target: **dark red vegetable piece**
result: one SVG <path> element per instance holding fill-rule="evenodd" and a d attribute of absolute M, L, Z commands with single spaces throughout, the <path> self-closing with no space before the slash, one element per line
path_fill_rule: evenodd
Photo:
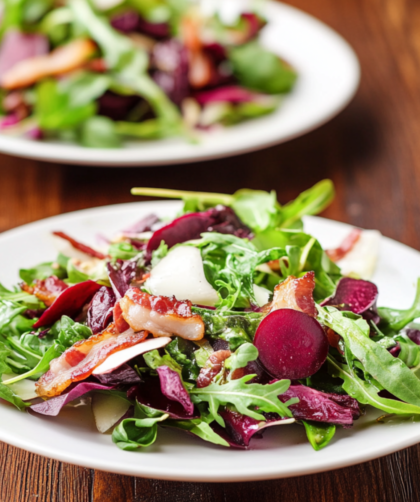
<path fill-rule="evenodd" d="M 98 114 L 112 119 L 118 121 L 126 120 L 129 113 L 142 101 L 144 101 L 141 97 L 133 95 L 120 95 L 110 91 L 106 91 L 102 96 L 98 98 Z"/>
<path fill-rule="evenodd" d="M 241 18 L 247 21 L 247 26 L 246 41 L 250 40 L 257 36 L 260 31 L 265 25 L 266 21 L 253 12 L 247 12 L 241 14 Z"/>
<path fill-rule="evenodd" d="M 408 337 L 411 340 L 418 345 L 420 345 L 420 330 L 413 328 L 406 328 L 404 331 L 404 332 Z"/>
<path fill-rule="evenodd" d="M 378 289 L 376 285 L 369 281 L 347 277 L 343 277 L 338 283 L 334 295 L 323 302 L 321 306 L 335 306 L 344 305 L 345 308 L 357 314 L 361 314 L 370 309 L 374 309 L 375 308 L 378 295 Z"/>
<path fill-rule="evenodd" d="M 136 234 L 148 231 L 150 231 L 155 224 L 160 221 L 160 218 L 156 215 L 152 213 L 144 217 L 131 226 L 126 228 L 122 231 L 125 235 Z"/>
<path fill-rule="evenodd" d="M 91 329 L 94 335 L 104 330 L 111 320 L 113 313 L 113 309 L 116 302 L 116 298 L 115 294 L 111 288 L 103 286 L 93 297 L 87 313 L 87 324 Z"/>
<path fill-rule="evenodd" d="M 76 284 L 66 289 L 60 294 L 49 308 L 45 310 L 41 317 L 39 319 L 33 326 L 35 329 L 43 326 L 47 326 L 51 325 L 58 320 L 64 315 L 74 318 L 81 310 L 83 306 L 91 300 L 94 295 L 101 287 L 98 283 L 90 280 Z"/>
<path fill-rule="evenodd" d="M 136 371 L 127 364 L 122 365 L 113 371 L 109 373 L 94 375 L 102 384 L 115 386 L 120 385 L 133 385 L 141 382 L 142 380 Z"/>
<path fill-rule="evenodd" d="M 95 258 L 101 259 L 105 259 L 106 255 L 84 244 L 77 241 L 63 232 L 59 231 L 54 231 L 53 234 L 54 235 L 68 241 L 74 248 L 79 250 Z"/>
<path fill-rule="evenodd" d="M 184 408 L 188 416 L 193 415 L 194 411 L 194 406 L 187 391 L 184 387 L 178 373 L 167 366 L 161 366 L 156 369 L 159 376 L 162 394 L 169 399 L 180 403 Z"/>
<path fill-rule="evenodd" d="M 229 85 L 231 86 L 218 87 L 214 89 L 199 92 L 194 95 L 199 104 L 204 105 L 209 103 L 218 102 L 241 103 L 255 101 L 256 94 L 248 90 L 237 85 Z"/>
<path fill-rule="evenodd" d="M 329 344 L 327 336 L 317 320 L 305 313 L 290 309 L 280 309 L 273 312 L 263 319 L 256 332 L 254 343 L 259 352 L 259 359 L 267 372 L 276 377 L 296 380 L 308 377 L 317 372 L 325 361 L 328 353 Z"/>
<path fill-rule="evenodd" d="M 47 54 L 49 51 L 48 37 L 40 34 L 27 34 L 14 30 L 9 30 L 3 37 L 0 49 L 0 80 L 6 71 L 12 68 L 13 66 L 22 61 L 33 57 Z"/>
<path fill-rule="evenodd" d="M 137 262 L 134 260 L 127 260 L 125 261 L 118 259 L 114 265 L 107 263 L 108 276 L 113 289 L 117 299 L 122 298 L 128 290 L 132 281 L 136 278 Z"/>
<path fill-rule="evenodd" d="M 170 35 L 169 25 L 166 23 L 151 23 L 142 18 L 138 13 L 132 10 L 129 10 L 122 13 L 118 13 L 111 18 L 111 25 L 117 30 L 124 33 L 137 32 L 159 39 L 169 37 Z"/>
<path fill-rule="evenodd" d="M 167 398 L 162 392 L 159 378 L 153 377 L 145 377 L 143 382 L 129 389 L 126 396 L 130 399 L 136 399 L 141 404 L 169 414 L 171 418 L 182 420 L 197 418 L 200 416 L 195 410 L 193 414 L 189 414 L 179 402 Z"/>
<path fill-rule="evenodd" d="M 30 406 L 31 410 L 43 415 L 52 416 L 57 416 L 63 407 L 70 402 L 76 400 L 90 391 L 99 390 L 111 390 L 113 386 L 106 386 L 92 382 L 82 382 L 73 387 L 69 392 L 34 405 Z"/>
<path fill-rule="evenodd" d="M 147 252 L 150 257 L 152 251 L 158 248 L 163 240 L 170 248 L 176 244 L 199 238 L 202 233 L 214 231 L 227 234 L 232 234 L 242 238 L 251 238 L 252 234 L 249 228 L 242 223 L 231 208 L 223 206 L 217 206 L 206 211 L 197 213 L 190 213 L 182 216 L 174 220 L 170 223 L 159 229 L 153 234 L 147 245 Z"/>
<path fill-rule="evenodd" d="M 304 386 L 305 385 L 292 384 L 286 392 L 278 396 L 280 400 L 284 403 L 293 398 L 298 398 L 299 402 L 288 407 L 292 412 L 293 416 L 298 420 L 310 420 L 327 423 L 331 423 L 346 426 L 351 426 L 354 420 L 361 416 L 361 412 L 359 404 L 356 400 L 350 397 L 332 393 L 325 393 L 315 389 Z"/>

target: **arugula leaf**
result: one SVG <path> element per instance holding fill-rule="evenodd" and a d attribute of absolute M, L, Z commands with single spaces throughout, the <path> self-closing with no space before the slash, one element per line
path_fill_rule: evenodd
<path fill-rule="evenodd" d="M 182 374 L 182 366 L 175 361 L 169 354 L 165 354 L 164 356 L 160 356 L 158 350 L 154 350 L 142 355 L 148 367 L 155 370 L 157 368 L 161 366 L 167 366 L 171 369 L 175 371 L 181 376 Z"/>
<path fill-rule="evenodd" d="M 208 423 L 202 420 L 198 419 L 193 419 L 191 420 L 166 420 L 164 426 L 167 427 L 171 427 L 187 431 L 197 436 L 206 441 L 226 447 L 230 447 L 230 445 L 220 436 L 215 432 L 213 430 Z"/>
<path fill-rule="evenodd" d="M 258 350 L 253 344 L 249 343 L 245 343 L 238 348 L 235 353 L 230 356 L 225 362 L 225 367 L 231 370 L 230 374 L 231 376 L 236 369 L 245 367 L 248 363 L 248 362 L 256 360 L 258 357 Z"/>
<path fill-rule="evenodd" d="M 297 79 L 297 74 L 293 68 L 282 60 L 275 54 L 262 47 L 256 40 L 245 44 L 233 47 L 229 50 L 228 55 L 229 60 L 232 65 L 234 74 L 242 85 L 260 92 L 271 94 L 285 93 L 291 91 Z"/>
<path fill-rule="evenodd" d="M 378 395 L 379 389 L 370 382 L 359 377 L 353 368 L 345 364 L 340 363 L 332 356 L 328 354 L 327 359 L 330 374 L 335 378 L 339 378 L 343 380 L 343 389 L 352 397 L 362 404 L 370 405 L 387 413 L 394 414 L 403 414 L 416 415 L 420 414 L 420 407 L 415 405 L 405 403 L 398 400 L 383 398 Z"/>
<path fill-rule="evenodd" d="M 342 312 L 332 307 L 318 307 L 318 320 L 323 324 L 329 327 L 342 336 L 346 347 L 353 357 L 361 363 L 365 372 L 370 374 L 385 389 L 398 398 L 410 404 L 420 407 L 420 381 L 401 360 L 392 356 L 388 351 L 365 335 L 369 330 L 367 323 L 359 318 L 358 322 L 348 317 L 346 312 Z"/>
<path fill-rule="evenodd" d="M 380 327 L 385 327 L 395 331 L 399 331 L 412 321 L 420 316 L 420 277 L 417 281 L 417 287 L 415 297 L 412 306 L 408 309 L 395 309 L 383 307 L 378 308 L 378 313 L 381 318 Z"/>
<path fill-rule="evenodd" d="M 27 308 L 15 302 L 10 301 L 6 300 L 0 300 L 0 332 L 7 326 L 11 323 L 14 318 L 26 310 Z"/>
<path fill-rule="evenodd" d="M 67 274 L 65 268 L 62 267 L 52 262 L 46 262 L 38 265 L 29 269 L 19 269 L 19 275 L 22 280 L 30 286 L 36 280 L 43 280 L 49 277 L 54 275 L 60 279 L 66 278 Z"/>
<path fill-rule="evenodd" d="M 92 332 L 90 328 L 83 324 L 73 321 L 70 317 L 63 315 L 60 320 L 55 323 L 52 327 L 49 334 L 56 337 L 56 341 L 64 350 L 72 346 L 77 342 L 88 338 L 92 336 Z"/>
<path fill-rule="evenodd" d="M 264 415 L 260 412 L 275 412 L 283 417 L 287 416 L 292 418 L 292 414 L 288 406 L 295 403 L 293 399 L 283 404 L 278 398 L 278 395 L 282 394 L 289 388 L 290 380 L 281 380 L 274 383 L 265 385 L 257 384 L 246 384 L 256 375 L 247 375 L 239 379 L 230 381 L 221 385 L 213 383 L 206 387 L 202 388 L 195 388 L 190 391 L 191 400 L 196 404 L 207 402 L 211 416 L 223 427 L 225 426 L 223 418 L 218 414 L 218 410 L 221 405 L 233 404 L 240 414 L 249 416 L 258 420 L 265 420 Z M 258 411 L 254 408 L 258 406 Z"/>
<path fill-rule="evenodd" d="M 333 438 L 336 431 L 336 427 L 334 424 L 322 423 L 311 421 L 307 421 L 303 420 L 302 422 L 305 428 L 306 433 L 309 441 L 316 452 L 327 446 Z"/>
<path fill-rule="evenodd" d="M 415 367 L 420 364 L 420 346 L 411 340 L 407 335 L 403 333 L 394 337 L 394 341 L 399 342 L 401 348 L 398 358 L 402 360 L 409 368 Z"/>
<path fill-rule="evenodd" d="M 182 367 L 182 377 L 186 380 L 196 380 L 198 376 L 200 370 L 197 359 L 196 355 L 201 349 L 194 352 L 191 351 L 189 346 L 186 341 L 179 337 L 175 337 L 174 340 L 165 347 L 165 351 Z"/>
<path fill-rule="evenodd" d="M 120 242 L 118 243 L 112 243 L 108 249 L 108 253 L 112 258 L 114 260 L 120 259 L 124 260 L 128 260 L 137 256 L 142 252 L 137 249 L 131 244 L 127 242 Z"/>
<path fill-rule="evenodd" d="M 117 134 L 114 121 L 107 117 L 103 116 L 94 116 L 89 118 L 84 122 L 82 123 L 79 134 L 79 138 L 82 145 L 91 148 L 118 148 L 122 146 L 122 142 L 118 134 Z"/>
<path fill-rule="evenodd" d="M 16 406 L 20 411 L 24 411 L 31 404 L 25 402 L 19 397 L 8 387 L 2 383 L 0 383 L 0 398 L 3 399 Z"/>
<path fill-rule="evenodd" d="M 45 305 L 35 296 L 20 290 L 11 291 L 6 288 L 0 283 L 0 300 L 7 300 L 12 302 L 19 303 L 26 305 L 30 308 L 36 309 L 41 308 L 45 308 Z"/>

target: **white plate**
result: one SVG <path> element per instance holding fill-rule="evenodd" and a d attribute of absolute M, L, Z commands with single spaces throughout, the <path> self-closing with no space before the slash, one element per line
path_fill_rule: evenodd
<path fill-rule="evenodd" d="M 134 453 L 121 451 L 113 444 L 109 435 L 102 435 L 96 431 L 88 406 L 66 409 L 56 418 L 28 415 L 6 405 L 0 404 L 0 440 L 42 455 L 82 466 L 129 475 L 184 481 L 248 481 L 300 475 L 329 470 L 369 460 L 420 442 L 420 423 L 378 424 L 373 421 L 381 412 L 371 411 L 350 430 L 339 429 L 331 445 L 319 452 L 314 452 L 306 439 L 303 427 L 296 424 L 267 429 L 263 440 L 253 439 L 251 451 L 225 449 L 209 444 L 179 431 L 160 430 L 157 443 L 150 448 Z M 177 202 L 150 202 L 111 206 L 72 213 L 51 218 L 10 231 L 0 235 L 0 281 L 9 286 L 17 282 L 17 269 L 55 258 L 50 231 L 61 229 L 93 246 L 97 232 L 110 235 L 152 211 L 164 216 L 172 216 L 180 207 Z M 380 304 L 408 308 L 414 296 L 414 282 L 420 271 L 420 253 L 387 238 L 382 238 L 378 268 L 373 280 L 377 283 L 380 293 Z M 335 246 L 348 231 L 349 227 L 341 223 L 319 218 L 306 218 L 306 230 L 318 237 L 325 246 Z"/>
<path fill-rule="evenodd" d="M 266 13 L 269 24 L 264 29 L 262 36 L 263 43 L 295 66 L 299 74 L 299 80 L 293 92 L 285 98 L 283 105 L 272 115 L 211 133 L 204 133 L 197 145 L 178 138 L 158 141 L 131 142 L 123 149 L 90 149 L 71 144 L 52 142 L 37 142 L 22 138 L 0 135 L 0 151 L 18 156 L 74 164 L 118 166 L 160 165 L 213 159 L 248 152 L 289 140 L 305 133 L 328 121 L 346 106 L 358 87 L 360 72 L 358 60 L 350 46 L 336 33 L 321 22 L 297 9 L 280 3 L 267 2 Z"/>

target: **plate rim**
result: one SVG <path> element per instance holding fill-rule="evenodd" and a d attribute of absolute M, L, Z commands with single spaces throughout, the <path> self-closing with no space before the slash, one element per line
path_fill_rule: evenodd
<path fill-rule="evenodd" d="M 73 143 L 68 145 L 55 142 L 38 142 L 22 137 L 4 134 L 0 134 L 0 152 L 22 158 L 62 163 L 68 165 L 82 165 L 94 167 L 139 167 L 173 165 L 215 160 L 244 154 L 268 148 L 291 140 L 306 134 L 324 125 L 346 108 L 355 95 L 359 87 L 361 75 L 361 69 L 359 60 L 354 50 L 344 37 L 328 25 L 314 16 L 294 6 L 273 0 L 267 0 L 267 10 L 282 11 L 287 11 L 300 18 L 310 22 L 320 30 L 334 39 L 337 46 L 341 46 L 340 50 L 347 59 L 348 66 L 352 68 L 352 81 L 347 83 L 347 87 L 339 104 L 325 114 L 319 114 L 306 125 L 277 138 L 273 137 L 257 141 L 253 144 L 230 147 L 223 145 L 213 152 L 214 144 L 198 146 L 196 153 L 191 150 L 178 152 L 172 150 L 169 143 L 168 148 L 168 154 L 159 157 L 146 150 L 142 150 L 140 140 L 134 148 L 106 149 L 87 148 Z M 158 150 L 160 144 L 158 139 L 154 151 Z M 258 118 L 252 122 L 258 127 Z M 118 158 L 123 151 L 123 158 Z M 142 154 L 148 157 L 142 159 Z M 173 138 L 174 142 L 179 139 Z"/>

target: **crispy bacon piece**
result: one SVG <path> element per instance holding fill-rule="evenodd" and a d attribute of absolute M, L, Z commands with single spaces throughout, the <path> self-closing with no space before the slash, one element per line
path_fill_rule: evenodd
<path fill-rule="evenodd" d="M 119 333 L 122 333 L 131 327 L 128 324 L 125 320 L 122 314 L 122 310 L 119 302 L 117 302 L 114 307 L 113 311 L 113 315 L 115 327 L 116 329 Z"/>
<path fill-rule="evenodd" d="M 103 260 L 107 257 L 106 255 L 74 239 L 63 232 L 59 231 L 54 231 L 53 234 L 54 235 L 68 241 L 74 248 L 79 250 L 90 256 Z"/>
<path fill-rule="evenodd" d="M 299 278 L 292 276 L 290 276 L 284 281 L 275 287 L 273 299 L 270 311 L 286 308 L 297 310 L 315 317 L 317 312 L 313 298 L 313 291 L 315 287 L 315 273 L 312 271 L 306 273 L 303 277 Z"/>
<path fill-rule="evenodd" d="M 80 67 L 89 60 L 96 50 L 96 46 L 93 41 L 86 39 L 76 39 L 69 43 L 54 50 L 48 54 L 27 59 L 18 63 L 3 74 L 0 83 L 3 88 L 11 90 L 32 85 L 42 79 L 51 76 L 55 76 L 72 71 Z"/>
<path fill-rule="evenodd" d="M 54 275 L 43 280 L 35 280 L 33 287 L 26 284 L 22 284 L 21 287 L 22 290 L 30 294 L 34 295 L 42 301 L 47 307 L 51 306 L 54 301 L 64 290 L 68 288 L 68 285 Z"/>
<path fill-rule="evenodd" d="M 342 242 L 338 248 L 329 250 L 326 250 L 326 253 L 330 259 L 334 262 L 336 262 L 344 258 L 353 248 L 358 241 L 361 235 L 362 231 L 358 228 L 354 228 L 346 237 Z"/>
<path fill-rule="evenodd" d="M 211 384 L 214 377 L 221 371 L 224 361 L 231 356 L 231 350 L 219 350 L 210 355 L 204 366 L 200 371 L 199 375 L 197 379 L 197 387 L 200 388 L 206 387 Z"/>
<path fill-rule="evenodd" d="M 204 325 L 203 321 L 199 315 L 192 314 L 191 309 L 191 302 L 187 301 L 177 301 L 175 297 L 155 296 L 144 293 L 137 288 L 131 288 L 120 301 L 123 317 L 134 331 L 146 330 L 151 332 L 155 337 L 176 335 L 188 340 L 199 340 L 203 338 L 204 334 Z"/>
<path fill-rule="evenodd" d="M 59 357 L 51 362 L 49 371 L 42 376 L 36 384 L 36 391 L 39 396 L 44 397 L 53 397 L 62 393 L 71 383 L 83 380 L 90 376 L 95 368 L 105 361 L 107 357 L 114 353 L 142 342 L 149 335 L 145 330 L 137 333 L 130 329 L 121 334 L 118 333 L 114 324 L 110 324 L 105 331 L 97 335 L 93 335 L 86 340 L 81 340 L 68 349 Z"/>

